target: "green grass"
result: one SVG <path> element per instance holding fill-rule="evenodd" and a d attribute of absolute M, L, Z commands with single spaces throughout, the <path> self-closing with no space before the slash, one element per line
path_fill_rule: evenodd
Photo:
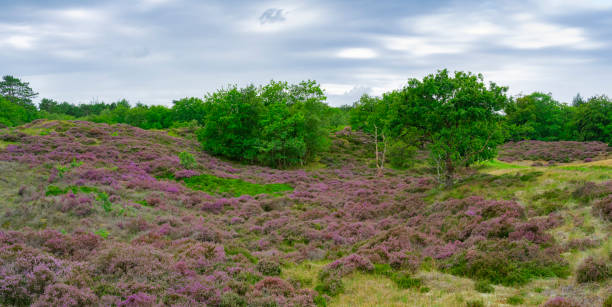
<path fill-rule="evenodd" d="M 513 164 L 500 161 L 496 159 L 492 159 L 494 160 L 490 160 L 482 162 L 476 165 L 478 166 L 485 169 L 494 169 L 498 170 L 515 169 L 521 169 L 528 168 L 528 166 Z"/>
<path fill-rule="evenodd" d="M 97 193 L 98 189 L 94 187 L 82 186 L 69 186 L 65 188 L 61 188 L 53 185 L 49 185 L 47 188 L 45 195 L 48 196 L 53 196 L 62 195 L 72 191 L 73 194 L 84 193 L 93 193 L 91 192 Z"/>
<path fill-rule="evenodd" d="M 262 194 L 279 195 L 283 192 L 293 190 L 293 188 L 286 184 L 258 184 L 245 181 L 240 179 L 228 178 L 223 178 L 206 174 L 196 176 L 183 179 L 184 184 L 188 187 L 194 190 L 200 190 L 212 194 L 229 194 L 232 196 L 237 197 L 243 195 L 253 195 Z"/>

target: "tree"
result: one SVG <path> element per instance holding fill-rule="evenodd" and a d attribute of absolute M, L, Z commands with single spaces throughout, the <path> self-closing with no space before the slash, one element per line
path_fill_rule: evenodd
<path fill-rule="evenodd" d="M 19 79 L 9 75 L 5 75 L 0 82 L 0 95 L 4 96 L 8 100 L 19 105 L 28 109 L 35 109 L 32 99 L 38 96 L 38 93 L 34 92 L 30 86 L 28 82 L 23 82 Z"/>
<path fill-rule="evenodd" d="M 612 101 L 605 95 L 592 97 L 575 108 L 572 121 L 571 120 L 572 129 L 575 133 L 576 139 L 580 141 L 600 141 L 612 144 Z"/>
<path fill-rule="evenodd" d="M 406 112 L 403 117 L 403 127 L 416 129 L 425 136 L 429 148 L 432 165 L 439 171 L 439 180 L 448 186 L 453 185 L 455 172 L 458 168 L 468 166 L 476 162 L 491 159 L 496 155 L 496 146 L 503 141 L 501 130 L 501 117 L 499 113 L 504 107 L 508 100 L 506 94 L 507 88 L 498 86 L 491 82 L 487 88 L 481 74 L 476 75 L 459 71 L 450 76 L 446 69 L 425 77 L 422 81 L 415 79 L 409 80 L 408 84 L 401 92 L 402 103 Z"/>
<path fill-rule="evenodd" d="M 533 140 L 555 141 L 564 138 L 566 124 L 568 120 L 566 113 L 567 106 L 554 100 L 551 95 L 538 92 L 535 92 L 529 95 L 520 97 L 515 100 L 508 103 L 504 110 L 506 114 L 505 118 L 510 135 L 510 139 L 517 141 L 526 139 Z"/>

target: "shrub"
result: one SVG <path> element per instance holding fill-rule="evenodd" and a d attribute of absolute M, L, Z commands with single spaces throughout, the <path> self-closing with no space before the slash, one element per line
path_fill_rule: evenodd
<path fill-rule="evenodd" d="M 344 286 L 340 276 L 334 275 L 330 275 L 321 281 L 315 288 L 316 291 L 321 294 L 325 294 L 331 296 L 336 296 L 344 291 Z"/>
<path fill-rule="evenodd" d="M 475 290 L 481 293 L 492 293 L 494 292 L 494 288 L 493 287 L 489 282 L 481 280 L 482 281 L 477 281 L 475 284 Z"/>
<path fill-rule="evenodd" d="M 581 305 L 574 301 L 573 300 L 561 297 L 555 297 L 550 299 L 541 306 L 544 307 L 581 307 Z"/>
<path fill-rule="evenodd" d="M 598 216 L 605 220 L 612 222 L 612 195 L 610 195 L 606 197 L 595 202 L 593 205 L 592 212 L 593 210 L 593 215 Z"/>
<path fill-rule="evenodd" d="M 576 275 L 577 281 L 581 283 L 602 281 L 610 277 L 612 272 L 610 267 L 605 260 L 601 259 L 596 259 L 592 257 L 588 257 L 580 264 L 577 270 Z"/>
<path fill-rule="evenodd" d="M 95 305 L 98 299 L 92 291 L 88 288 L 82 289 L 72 286 L 64 284 L 55 284 L 47 287 L 43 295 L 39 297 L 37 301 L 31 306 L 40 307 L 55 306 L 78 307 L 86 307 Z"/>
<path fill-rule="evenodd" d="M 520 296 L 516 295 L 515 295 L 507 298 L 506 302 L 511 305 L 516 305 L 523 304 L 524 302 L 524 298 Z"/>
<path fill-rule="evenodd" d="M 240 307 L 247 306 L 247 302 L 246 302 L 245 298 L 233 292 L 229 291 L 224 293 L 223 293 L 221 297 L 220 307 Z"/>
<path fill-rule="evenodd" d="M 179 156 L 180 163 L 183 167 L 187 169 L 191 169 L 195 167 L 197 163 L 194 157 L 191 153 L 184 151 L 180 153 L 179 152 L 178 158 Z"/>
<path fill-rule="evenodd" d="M 281 268 L 279 263 L 271 260 L 264 259 L 264 260 L 259 261 L 257 264 L 257 270 L 264 275 L 271 276 L 277 276 L 281 274 Z"/>

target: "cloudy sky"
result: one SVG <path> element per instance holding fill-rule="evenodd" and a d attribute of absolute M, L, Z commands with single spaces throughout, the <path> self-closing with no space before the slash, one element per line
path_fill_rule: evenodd
<path fill-rule="evenodd" d="M 0 0 L 0 74 L 11 74 L 29 82 L 41 96 L 63 101 L 86 103 L 93 100 L 114 101 L 124 97 L 132 102 L 170 105 L 172 100 L 188 96 L 202 97 L 205 93 L 230 84 L 265 83 L 271 79 L 295 82 L 306 79 L 316 79 L 325 88 L 331 105 L 351 103 L 364 92 L 376 95 L 403 86 L 408 78 L 421 77 L 442 68 L 483 73 L 486 79 L 509 87 L 512 95 L 537 91 L 552 92 L 557 100 L 568 101 L 578 92 L 585 96 L 612 93 L 612 0 L 472 1 L 290 1 L 193 1 L 189 0 L 33 1 Z"/>

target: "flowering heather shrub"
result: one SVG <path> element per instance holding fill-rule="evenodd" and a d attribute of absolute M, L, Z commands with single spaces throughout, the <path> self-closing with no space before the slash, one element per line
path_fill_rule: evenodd
<path fill-rule="evenodd" d="M 596 201 L 593 205 L 593 215 L 598 216 L 605 220 L 612 222 L 612 195 L 608 195 L 608 196 L 602 199 Z"/>
<path fill-rule="evenodd" d="M 56 306 L 79 307 L 93 306 L 97 303 L 98 299 L 92 291 L 86 288 L 81 289 L 68 285 L 59 283 L 48 286 L 45 290 L 43 295 L 39 297 L 37 301 L 31 306 L 39 307 Z"/>
<path fill-rule="evenodd" d="M 257 264 L 257 270 L 264 275 L 269 276 L 277 276 L 281 274 L 281 269 L 280 264 L 276 262 L 271 260 L 263 259 L 265 260 L 260 260 Z"/>
<path fill-rule="evenodd" d="M 235 306 L 312 306 L 327 295 L 335 295 L 343 290 L 342 277 L 356 270 L 372 273 L 374 263 L 388 267 L 388 275 L 407 285 L 420 286 L 422 282 L 407 274 L 425 266 L 490 282 L 507 284 L 522 283 L 536 277 L 562 276 L 568 265 L 558 256 L 562 249 L 546 231 L 559 225 L 560 214 L 530 219 L 518 202 L 492 200 L 476 197 L 450 199 L 432 204 L 425 201 L 423 193 L 434 187 L 435 182 L 429 178 L 412 176 L 396 170 L 387 170 L 385 177 L 376 177 L 376 170 L 366 167 L 371 150 L 363 150 L 363 142 L 351 140 L 359 135 L 342 136 L 346 147 L 322 160 L 328 167 L 316 170 L 278 170 L 255 166 L 230 164 L 202 153 L 196 141 L 168 136 L 162 131 L 147 131 L 123 125 L 108 125 L 83 122 L 38 122 L 28 127 L 37 129 L 44 125 L 49 135 L 20 135 L 19 143 L 0 151 L 0 163 L 25 165 L 45 177 L 18 184 L 31 186 L 15 208 L 6 209 L 0 217 L 4 221 L 43 228 L 42 216 L 49 230 L 32 231 L 28 229 L 7 233 L 0 232 L 0 266 L 1 282 L 13 284 L 3 299 L 21 300 L 27 304 L 33 304 L 49 285 L 62 283 L 81 289 L 91 288 L 101 305 L 140 304 Z M 316 284 L 316 292 L 300 289 L 301 283 L 292 284 L 277 275 L 278 262 L 293 263 L 306 260 L 329 260 Z M 539 173 L 515 176 L 476 179 L 498 187 L 526 183 Z M 39 184 L 44 192 L 54 174 L 53 184 L 62 193 L 46 196 L 31 192 Z M 185 168 L 177 157 L 182 150 L 192 153 L 196 163 L 192 169 Z M 23 255 L 35 259 L 22 265 L 11 246 L 31 251 Z M 75 158 L 84 164 L 65 170 L 61 177 L 54 165 L 69 166 Z M 92 132 L 96 135 L 96 144 L 86 145 L 81 140 Z M 112 234 L 105 239 L 92 233 L 100 229 Z M 194 179 L 202 190 L 195 190 L 186 183 Z M 67 229 L 61 232 L 49 229 Z"/>
<path fill-rule="evenodd" d="M 541 306 L 544 307 L 581 307 L 581 305 L 574 301 L 570 299 L 561 297 L 555 297 L 550 299 Z"/>
<path fill-rule="evenodd" d="M 539 160 L 559 162 L 568 162 L 578 160 L 584 160 L 588 158 L 592 159 L 603 155 L 607 155 L 608 151 L 608 144 L 601 142 L 581 142 L 569 141 L 547 142 L 543 141 L 529 140 L 530 141 L 509 142 L 499 147 L 499 160 L 509 162 L 520 160 Z"/>
<path fill-rule="evenodd" d="M 154 306 L 157 304 L 155 304 L 157 300 L 155 296 L 146 294 L 147 293 L 145 293 L 140 292 L 135 294 L 131 295 L 124 300 L 117 304 L 118 307 L 143 307 Z"/>
<path fill-rule="evenodd" d="M 597 282 L 605 280 L 612 276 L 612 267 L 608 264 L 606 260 L 602 259 L 596 259 L 592 257 L 587 257 L 578 267 L 576 273 L 576 277 L 577 281 L 581 283 L 592 282 Z"/>

